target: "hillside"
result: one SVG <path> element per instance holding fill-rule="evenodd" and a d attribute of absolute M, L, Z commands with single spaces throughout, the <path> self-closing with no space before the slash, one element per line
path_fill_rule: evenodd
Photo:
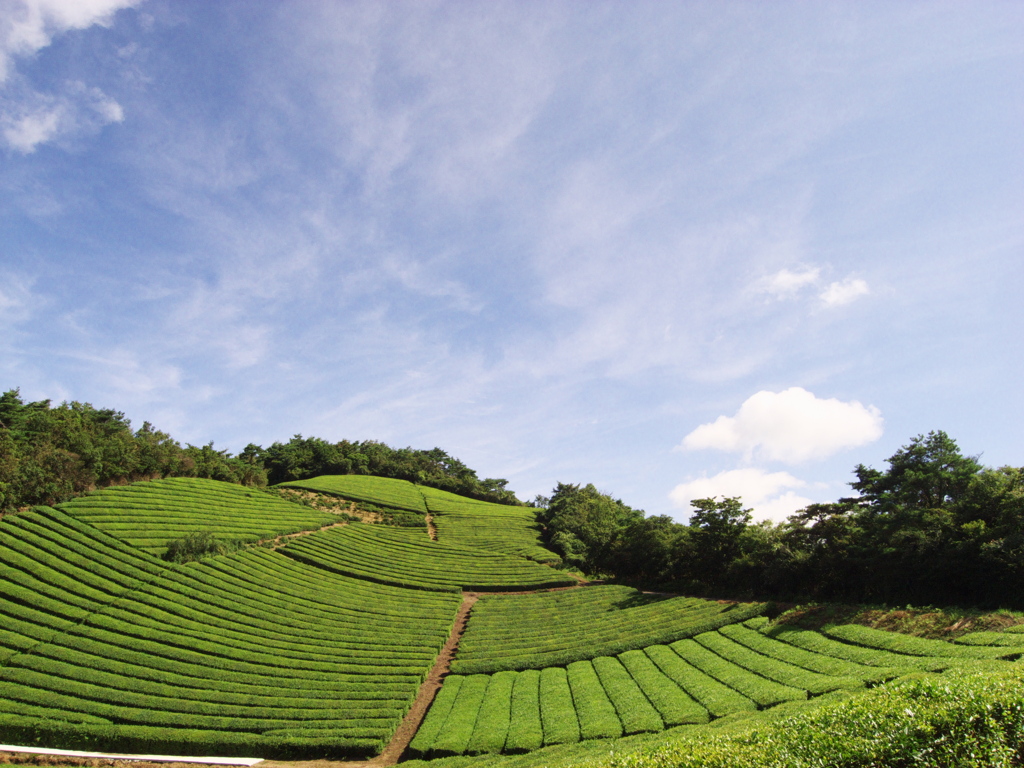
<path fill-rule="evenodd" d="M 587 585 L 552 567 L 530 509 L 482 502 L 392 478 L 328 476 L 285 484 L 320 495 L 302 504 L 268 492 L 206 479 L 169 479 L 107 488 L 53 507 L 39 507 L 0 518 L 0 740 L 7 743 L 126 752 L 247 756 L 284 759 L 428 758 L 530 766 L 532 758 L 570 763 L 617 749 L 668 749 L 680 739 L 742 728 L 771 728 L 776 719 L 810 709 L 819 713 L 928 675 L 1015 675 L 1024 646 L 1022 632 L 973 632 L 951 644 L 852 625 L 827 625 L 817 631 L 768 621 L 764 604 L 647 594 L 623 585 Z M 184 563 L 166 560 L 169 542 L 205 533 L 220 547 Z M 405 526 L 351 522 L 368 510 Z"/>

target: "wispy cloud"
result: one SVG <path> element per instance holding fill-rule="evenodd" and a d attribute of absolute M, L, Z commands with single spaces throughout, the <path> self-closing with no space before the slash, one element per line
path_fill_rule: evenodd
<path fill-rule="evenodd" d="M 758 288 L 763 292 L 780 299 L 790 298 L 803 288 L 817 283 L 820 273 L 820 268 L 814 267 L 804 267 L 794 271 L 785 268 L 761 281 Z"/>
<path fill-rule="evenodd" d="M 43 301 L 33 293 L 33 280 L 22 274 L 2 269 L 0 273 L 0 335 L 6 339 L 5 345 L 13 341 L 16 327 L 26 323 L 31 317 L 33 313 L 33 307 L 38 307 Z"/>
<path fill-rule="evenodd" d="M 49 45 L 54 36 L 76 29 L 84 29 L 95 24 L 107 25 L 118 10 L 137 5 L 142 0 L 3 0 L 0 4 L 0 78 L 0 85 L 10 76 L 14 58 L 29 56 Z"/>
<path fill-rule="evenodd" d="M 866 280 L 849 277 L 842 281 L 830 283 L 820 294 L 820 298 L 826 307 L 837 307 L 849 304 L 861 297 L 869 294 L 870 290 Z"/>
<path fill-rule="evenodd" d="M 104 126 L 123 121 L 125 113 L 119 104 L 96 87 L 89 87 L 78 81 L 69 81 L 59 94 L 46 94 L 25 89 L 8 87 L 0 96 L 0 130 L 6 143 L 15 150 L 24 154 L 32 153 L 39 145 L 59 139 L 94 133 Z"/>
<path fill-rule="evenodd" d="M 846 305 L 870 293 L 869 285 L 864 279 L 849 276 L 840 281 L 833 281 L 821 288 L 822 280 L 822 268 L 809 266 L 795 269 L 784 268 L 758 281 L 755 286 L 756 291 L 766 294 L 778 300 L 793 299 L 813 288 L 818 287 L 816 294 L 822 305 L 827 308 L 832 308 Z"/>

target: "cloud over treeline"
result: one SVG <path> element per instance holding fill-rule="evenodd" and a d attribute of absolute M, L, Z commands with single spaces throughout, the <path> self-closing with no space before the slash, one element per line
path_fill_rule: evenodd
<path fill-rule="evenodd" d="M 883 421 L 880 411 L 872 405 L 865 406 L 857 401 L 843 402 L 834 398 L 823 399 L 800 387 L 793 387 L 780 392 L 760 391 L 747 399 L 733 416 L 719 416 L 715 421 L 698 426 L 683 439 L 681 447 L 688 450 L 711 449 L 744 454 L 747 459 L 758 459 L 795 464 L 828 457 L 844 449 L 866 445 L 882 436 Z"/>

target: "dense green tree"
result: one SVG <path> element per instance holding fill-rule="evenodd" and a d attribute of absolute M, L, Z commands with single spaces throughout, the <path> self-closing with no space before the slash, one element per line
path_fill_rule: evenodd
<path fill-rule="evenodd" d="M 408 448 L 396 449 L 377 441 L 352 442 L 345 440 L 334 443 L 318 438 L 295 435 L 287 443 L 275 442 L 266 449 L 250 443 L 240 454 L 240 458 L 265 468 L 270 484 L 332 474 L 362 474 L 401 479 L 487 501 L 510 504 L 520 503 L 507 487 L 508 480 L 497 478 L 479 479 L 475 471 L 441 449 L 419 450 Z"/>
<path fill-rule="evenodd" d="M 584 570 L 593 573 L 605 572 L 614 568 L 614 556 L 619 537 L 630 524 L 643 520 L 643 511 L 633 509 L 621 501 L 599 491 L 591 484 L 584 486 L 559 483 L 554 490 L 547 507 L 538 514 L 538 519 L 545 528 L 549 543 L 556 548 L 567 562 L 575 562 Z"/>
<path fill-rule="evenodd" d="M 912 507 L 923 509 L 938 508 L 958 501 L 967 491 L 974 477 L 983 468 L 975 458 L 963 456 L 954 440 L 941 430 L 918 436 L 888 459 L 888 470 L 881 471 L 859 464 L 854 471 L 858 479 L 850 484 L 860 495 L 860 502 L 878 512 L 888 512 L 895 509 Z"/>
<path fill-rule="evenodd" d="M 704 578 L 713 578 L 724 573 L 731 561 L 740 554 L 740 538 L 752 520 L 752 510 L 744 508 L 739 497 L 727 497 L 720 500 L 716 497 L 690 501 L 693 508 L 689 522 L 690 536 L 695 552 L 696 566 Z"/>
<path fill-rule="evenodd" d="M 628 524 L 618 535 L 614 551 L 614 573 L 618 578 L 643 583 L 667 583 L 677 579 L 677 560 L 687 548 L 688 528 L 677 523 L 668 515 L 646 517 Z"/>

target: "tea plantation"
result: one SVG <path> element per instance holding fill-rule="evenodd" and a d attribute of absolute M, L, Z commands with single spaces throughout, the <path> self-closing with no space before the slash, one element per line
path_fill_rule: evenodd
<path fill-rule="evenodd" d="M 974 724 L 977 745 L 985 746 L 988 732 L 1009 734 L 1024 708 L 1019 687 L 1024 634 L 991 631 L 966 634 L 955 644 L 851 625 L 826 626 L 819 632 L 768 622 L 765 605 L 651 594 L 618 585 L 581 585 L 544 546 L 532 509 L 478 501 L 399 480 L 360 476 L 325 476 L 284 485 L 429 518 L 431 528 L 360 523 L 262 491 L 210 480 L 168 479 L 107 488 L 53 507 L 38 507 L 0 518 L 0 742 L 13 744 L 137 753 L 247 756 L 282 759 L 364 759 L 388 749 L 391 758 L 430 760 L 436 768 L 460 765 L 695 765 L 687 755 L 705 754 L 706 764 L 741 765 L 750 740 L 759 738 L 784 758 L 809 744 L 820 750 L 822 723 L 840 734 L 866 712 L 914 712 L 909 700 L 932 702 L 920 712 L 953 728 L 961 715 Z M 189 562 L 164 560 L 171 542 L 200 533 L 231 546 Z M 941 702 L 979 702 L 984 690 L 998 691 L 1006 706 L 982 722 Z M 436 697 L 416 700 L 432 670 L 444 680 Z M 407 745 L 392 740 L 406 716 Z"/>

